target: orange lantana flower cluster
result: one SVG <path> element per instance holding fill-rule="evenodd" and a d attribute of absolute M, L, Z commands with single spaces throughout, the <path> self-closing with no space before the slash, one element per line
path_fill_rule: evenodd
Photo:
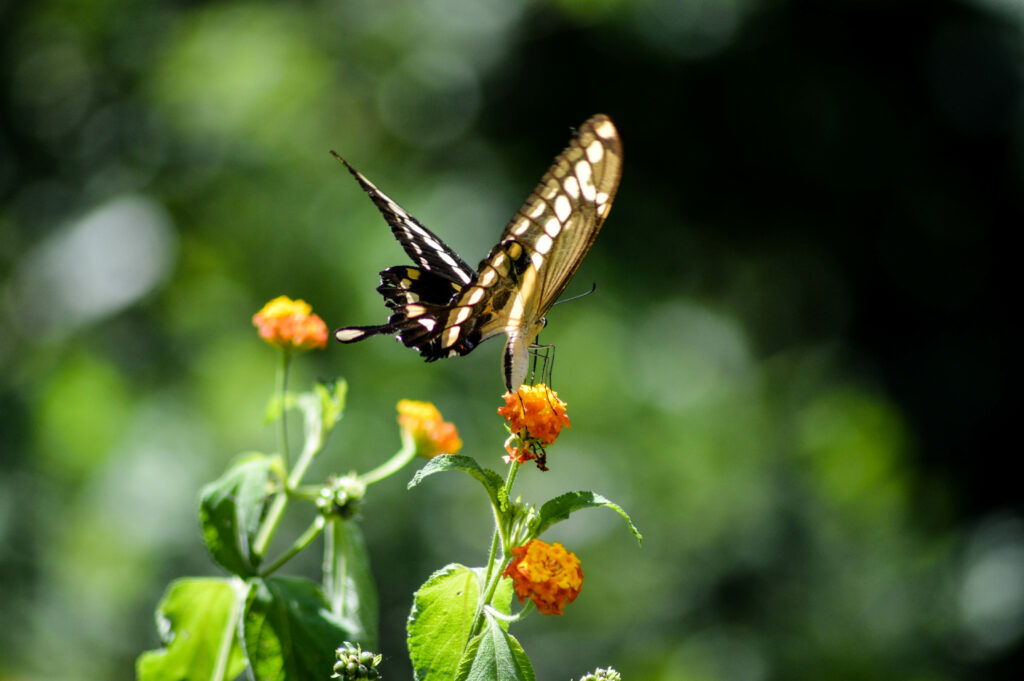
<path fill-rule="evenodd" d="M 538 539 L 534 539 L 524 545 L 510 549 L 513 559 L 502 574 L 511 578 L 519 602 L 523 604 L 528 596 L 542 614 L 563 614 L 563 606 L 575 600 L 582 588 L 583 572 L 578 558 L 559 543 L 548 544 Z"/>
<path fill-rule="evenodd" d="M 554 443 L 560 433 L 563 426 L 571 428 L 566 411 L 566 403 L 558 399 L 557 393 L 551 390 L 544 383 L 532 386 L 523 385 L 515 393 L 507 392 L 503 395 L 505 406 L 498 408 L 498 414 L 504 417 L 508 422 L 511 435 L 505 445 L 508 454 L 506 461 L 514 460 L 522 463 L 535 459 L 540 470 L 547 470 L 545 447 Z"/>
<path fill-rule="evenodd" d="M 411 438 L 415 445 L 417 455 L 427 458 L 431 458 L 440 454 L 455 454 L 461 449 L 462 443 L 454 424 L 443 420 L 442 415 L 432 403 L 409 400 L 400 400 L 397 407 L 399 413 L 398 421 L 404 435 Z"/>
<path fill-rule="evenodd" d="M 302 300 L 293 300 L 285 296 L 279 296 L 266 304 L 253 318 L 253 323 L 258 329 L 259 335 L 267 342 L 288 351 L 318 349 L 322 349 L 326 346 L 327 330 L 325 323 L 318 315 L 312 313 L 310 306 Z"/>

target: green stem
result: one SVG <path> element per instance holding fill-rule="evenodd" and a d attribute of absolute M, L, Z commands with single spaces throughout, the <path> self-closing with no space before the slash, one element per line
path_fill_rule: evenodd
<path fill-rule="evenodd" d="M 236 577 L 231 581 L 235 594 L 230 613 L 225 623 L 225 628 L 222 634 L 215 661 L 215 666 L 210 678 L 216 681 L 227 681 L 227 675 L 231 653 L 237 634 L 238 619 L 245 602 L 245 597 L 248 590 L 247 586 Z"/>
<path fill-rule="evenodd" d="M 498 611 L 491 606 L 485 606 L 485 608 L 493 617 L 509 624 L 517 622 L 522 619 L 532 611 L 534 604 L 532 600 L 529 600 L 517 614 L 505 615 Z"/>
<path fill-rule="evenodd" d="M 289 450 L 287 428 L 287 406 L 285 402 L 290 364 L 291 354 L 288 350 L 282 350 L 281 361 L 277 373 L 277 391 L 277 397 L 280 409 L 279 440 L 279 446 L 287 471 L 289 464 Z"/>
<path fill-rule="evenodd" d="M 253 545 L 253 550 L 256 555 L 262 556 L 265 552 L 272 536 L 283 514 L 288 499 L 287 492 L 283 490 L 276 494 L 272 502 L 265 519 L 260 528 Z"/>
<path fill-rule="evenodd" d="M 260 528 L 253 545 L 253 552 L 260 557 L 264 554 L 275 531 L 280 521 L 288 501 L 288 493 L 292 485 L 292 476 L 290 475 L 285 483 L 285 487 L 276 495 Z M 282 350 L 282 360 L 278 367 L 276 384 L 277 399 L 280 410 L 279 419 L 279 448 L 287 472 L 289 463 L 289 453 L 287 429 L 287 407 L 286 403 L 287 387 L 291 355 L 289 351 Z"/>
<path fill-rule="evenodd" d="M 324 517 L 318 515 L 306 530 L 293 544 L 286 552 L 261 572 L 261 577 L 266 577 L 272 574 L 313 541 L 323 530 L 326 522 Z"/>
<path fill-rule="evenodd" d="M 368 486 L 391 475 L 399 470 L 411 461 L 416 456 L 416 447 L 415 442 L 411 436 L 407 432 L 403 430 L 401 435 L 402 439 L 402 448 L 386 462 L 374 469 L 364 474 L 359 476 L 359 480 L 363 483 Z"/>
<path fill-rule="evenodd" d="M 495 514 L 496 529 L 494 534 L 486 571 L 484 593 L 479 601 L 470 632 L 470 639 L 482 629 L 484 608 L 490 605 L 501 578 L 501 572 L 497 569 L 496 560 L 499 540 L 502 546 L 503 562 L 509 548 L 507 540 L 502 531 L 502 517 L 499 508 L 494 508 Z M 512 460 L 503 489 L 503 497 L 508 501 L 520 464 Z"/>

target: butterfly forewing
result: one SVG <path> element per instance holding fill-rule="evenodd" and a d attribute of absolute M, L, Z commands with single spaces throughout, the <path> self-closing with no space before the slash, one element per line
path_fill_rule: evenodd
<path fill-rule="evenodd" d="M 418 220 L 406 211 L 377 187 L 339 155 L 331 152 L 346 167 L 370 197 L 390 226 L 394 235 L 408 255 L 423 269 L 463 284 L 470 283 L 476 272 L 449 247 Z"/>
<path fill-rule="evenodd" d="M 587 121 L 567 148 L 555 160 L 526 201 L 506 227 L 499 242 L 479 265 L 477 279 L 452 300 L 452 307 L 442 332 L 442 346 L 454 346 L 463 331 L 475 333 L 478 342 L 499 333 L 524 335 L 524 348 L 533 342 L 543 322 L 543 316 L 565 288 L 594 241 L 609 210 L 621 176 L 622 150 L 617 132 L 608 117 L 598 115 Z M 526 363 L 525 350 L 506 362 Z"/>
<path fill-rule="evenodd" d="M 548 310 L 565 288 L 593 243 L 609 211 L 621 177 L 622 147 L 617 131 L 606 116 L 595 116 L 586 122 L 564 152 L 559 155 L 502 235 L 501 242 L 518 241 L 531 253 L 531 261 L 538 271 L 538 286 L 536 308 L 541 316 Z"/>

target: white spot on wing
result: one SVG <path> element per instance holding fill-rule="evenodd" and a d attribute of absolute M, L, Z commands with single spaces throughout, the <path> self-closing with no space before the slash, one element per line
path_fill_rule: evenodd
<path fill-rule="evenodd" d="M 578 181 L 575 176 L 568 176 L 564 181 L 563 185 L 566 192 L 572 199 L 578 199 L 580 194 L 580 186 Z"/>
<path fill-rule="evenodd" d="M 545 259 L 543 254 L 539 252 L 534 252 L 531 257 L 531 261 L 535 269 L 539 270 L 543 264 Z"/>
<path fill-rule="evenodd" d="M 545 212 L 545 203 L 539 201 L 531 210 L 528 217 L 534 218 L 538 217 Z"/>
<path fill-rule="evenodd" d="M 522 219 L 514 226 L 512 230 L 512 234 L 518 236 L 526 232 L 529 227 L 529 223 L 526 219 Z"/>
<path fill-rule="evenodd" d="M 583 195 L 588 201 L 594 201 L 596 196 L 596 189 L 593 183 L 592 174 L 592 170 L 590 164 L 585 161 L 579 161 L 575 167 L 576 175 L 580 182 Z"/>
<path fill-rule="evenodd" d="M 565 222 L 572 210 L 571 205 L 567 197 L 563 195 L 559 195 L 555 201 L 554 207 L 556 215 L 561 222 Z"/>
<path fill-rule="evenodd" d="M 335 335 L 336 339 L 342 342 L 351 342 L 359 339 L 365 335 L 365 331 L 353 328 L 343 328 L 336 331 Z"/>
<path fill-rule="evenodd" d="M 452 326 L 445 330 L 442 337 L 442 343 L 443 347 L 450 347 L 455 343 L 458 338 L 460 330 L 460 326 Z"/>
<path fill-rule="evenodd" d="M 544 234 L 536 241 L 536 251 L 541 254 L 547 254 L 551 249 L 553 242 L 552 238 L 546 234 Z"/>
<path fill-rule="evenodd" d="M 552 217 L 546 222 L 544 227 L 545 231 L 550 237 L 554 237 L 558 235 L 562 228 L 562 225 L 557 218 Z"/>
<path fill-rule="evenodd" d="M 455 324 L 462 324 L 470 315 L 472 311 L 471 307 L 465 306 L 467 307 L 460 307 L 455 320 Z"/>
<path fill-rule="evenodd" d="M 497 273 L 495 269 L 491 268 L 487 268 L 481 273 L 480 280 L 481 285 L 485 286 L 489 286 L 495 281 L 497 277 Z"/>
<path fill-rule="evenodd" d="M 423 318 L 416 321 L 429 331 L 433 331 L 435 327 L 436 323 L 434 319 L 428 318 Z"/>
<path fill-rule="evenodd" d="M 604 148 L 600 141 L 595 140 L 587 146 L 586 151 L 587 157 L 591 163 L 597 163 L 602 157 L 604 152 Z"/>
<path fill-rule="evenodd" d="M 474 287 L 474 288 L 467 301 L 468 305 L 476 305 L 482 298 L 485 293 L 485 289 L 480 287 Z"/>
<path fill-rule="evenodd" d="M 595 127 L 595 133 L 603 138 L 608 139 L 615 137 L 615 129 L 611 122 L 607 120 L 605 120 Z"/>
<path fill-rule="evenodd" d="M 448 253 L 439 250 L 438 254 L 441 259 L 450 265 L 463 282 L 468 284 L 471 280 L 471 277 L 465 272 L 462 269 L 455 260 Z"/>

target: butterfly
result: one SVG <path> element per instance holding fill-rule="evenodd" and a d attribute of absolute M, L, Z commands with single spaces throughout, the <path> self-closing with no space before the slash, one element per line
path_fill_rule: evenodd
<path fill-rule="evenodd" d="M 568 284 L 592 245 L 609 212 L 620 180 L 622 167 L 622 144 L 615 126 L 607 116 L 598 114 L 585 121 L 505 228 L 498 242 L 475 269 L 466 264 L 452 249 L 335 152 L 330 152 L 348 169 L 379 209 L 399 242 L 416 266 L 394 266 L 381 271 L 378 289 L 391 313 L 385 325 L 342 327 L 335 332 L 336 339 L 347 344 L 380 334 L 395 335 L 405 346 L 416 348 L 427 361 L 467 354 L 483 341 L 503 332 L 507 337 L 501 369 L 507 391 L 516 391 L 526 378 L 530 348 L 546 322 L 545 315 Z"/>

